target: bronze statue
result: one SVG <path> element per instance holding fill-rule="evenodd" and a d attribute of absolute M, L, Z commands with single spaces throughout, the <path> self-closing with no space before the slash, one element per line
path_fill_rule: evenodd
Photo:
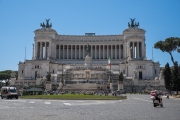
<path fill-rule="evenodd" d="M 40 23 L 40 26 L 43 28 L 51 28 L 52 26 L 52 22 L 50 25 L 49 22 L 50 19 L 46 19 L 46 26 L 43 21 L 43 23 Z"/>
<path fill-rule="evenodd" d="M 130 18 L 131 22 L 129 23 L 128 21 L 128 27 L 133 28 L 137 28 L 139 26 L 139 22 L 137 23 L 135 22 L 135 18 L 133 19 Z"/>
<path fill-rule="evenodd" d="M 133 19 L 129 18 L 131 19 L 131 27 L 134 27 L 134 24 L 135 18 Z"/>
<path fill-rule="evenodd" d="M 45 28 L 45 26 L 44 22 L 39 24 L 41 25 L 40 26 L 44 28 Z"/>
<path fill-rule="evenodd" d="M 90 55 L 91 51 L 91 46 L 88 44 L 86 47 L 87 55 L 91 56 Z"/>
<path fill-rule="evenodd" d="M 46 28 L 49 28 L 49 20 L 51 19 L 46 19 Z"/>

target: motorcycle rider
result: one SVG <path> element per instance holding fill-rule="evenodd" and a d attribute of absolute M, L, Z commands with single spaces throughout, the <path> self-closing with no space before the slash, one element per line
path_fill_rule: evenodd
<path fill-rule="evenodd" d="M 159 98 L 159 94 L 160 95 L 158 91 L 157 90 L 153 91 L 155 92 L 155 99 L 160 101 L 158 102 L 161 103 L 162 102 L 162 98 Z"/>

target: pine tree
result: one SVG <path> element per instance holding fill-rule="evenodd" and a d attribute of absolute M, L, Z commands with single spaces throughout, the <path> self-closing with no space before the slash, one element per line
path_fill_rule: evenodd
<path fill-rule="evenodd" d="M 177 95 L 179 90 L 180 92 L 180 76 L 178 72 L 178 69 L 180 69 L 180 65 L 177 70 L 175 67 L 172 69 L 171 81 L 172 79 L 172 87 L 175 92 L 176 90 Z M 178 65 L 178 63 L 176 62 L 177 67 Z"/>
<path fill-rule="evenodd" d="M 163 72 L 165 83 L 166 90 L 167 89 L 171 91 L 172 85 L 171 74 L 171 70 L 169 66 L 169 64 L 168 62 L 165 66 L 165 70 L 164 68 Z"/>

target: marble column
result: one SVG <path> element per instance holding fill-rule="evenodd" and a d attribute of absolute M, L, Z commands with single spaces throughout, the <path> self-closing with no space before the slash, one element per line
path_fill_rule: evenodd
<path fill-rule="evenodd" d="M 139 42 L 137 42 L 137 58 L 139 58 Z"/>
<path fill-rule="evenodd" d="M 85 57 L 85 45 L 83 45 L 83 60 Z"/>
<path fill-rule="evenodd" d="M 91 45 L 91 58 L 93 58 L 93 45 Z"/>
<path fill-rule="evenodd" d="M 57 45 L 55 45 L 55 59 L 57 59 Z"/>
<path fill-rule="evenodd" d="M 71 59 L 73 59 L 73 45 L 71 45 Z"/>
<path fill-rule="evenodd" d="M 141 54 L 143 59 L 144 57 L 144 51 L 143 53 L 144 49 L 144 42 L 141 42 Z"/>
<path fill-rule="evenodd" d="M 113 45 L 111 45 L 111 59 L 113 59 Z"/>
<path fill-rule="evenodd" d="M 101 59 L 101 45 L 99 45 L 99 59 Z"/>
<path fill-rule="evenodd" d="M 105 59 L 105 45 L 103 45 L 103 59 Z"/>
<path fill-rule="evenodd" d="M 35 43 L 35 59 L 39 58 L 38 57 L 38 45 L 36 41 Z"/>
<path fill-rule="evenodd" d="M 95 58 L 96 60 L 97 53 L 96 48 L 96 44 L 95 46 Z"/>
<path fill-rule="evenodd" d="M 61 59 L 61 47 L 59 43 L 59 59 Z"/>
<path fill-rule="evenodd" d="M 133 58 L 135 58 L 135 50 L 134 41 L 133 44 Z"/>
<path fill-rule="evenodd" d="M 42 48 L 41 50 L 42 46 L 42 42 L 38 42 L 40 43 L 40 54 L 39 58 L 42 58 Z"/>
<path fill-rule="evenodd" d="M 32 59 L 34 59 L 34 44 L 32 44 L 33 48 L 32 49 Z"/>
<path fill-rule="evenodd" d="M 117 59 L 117 45 L 115 45 L 115 59 Z"/>
<path fill-rule="evenodd" d="M 107 45 L 107 59 L 109 56 L 109 45 Z"/>
<path fill-rule="evenodd" d="M 51 42 L 49 42 L 48 51 L 48 60 L 51 56 Z"/>
<path fill-rule="evenodd" d="M 62 45 L 62 51 L 63 55 L 62 53 L 62 59 L 64 59 L 64 45 Z"/>
<path fill-rule="evenodd" d="M 75 60 L 77 57 L 76 58 L 77 49 L 77 45 L 75 45 Z"/>
<path fill-rule="evenodd" d="M 52 55 L 52 44 L 53 43 L 49 42 L 49 56 L 51 59 Z"/>
<path fill-rule="evenodd" d="M 69 45 L 67 45 L 67 59 L 69 59 L 69 48 L 68 50 Z"/>
<path fill-rule="evenodd" d="M 119 59 L 121 59 L 121 43 L 119 46 Z"/>
<path fill-rule="evenodd" d="M 143 41 L 144 45 L 143 43 L 144 49 L 143 48 L 144 55 L 143 59 L 147 60 L 146 59 L 146 46 L 144 42 Z"/>
<path fill-rule="evenodd" d="M 81 45 L 79 45 L 79 59 L 81 59 Z"/>
<path fill-rule="evenodd" d="M 45 42 L 45 59 L 47 59 L 47 42 Z"/>

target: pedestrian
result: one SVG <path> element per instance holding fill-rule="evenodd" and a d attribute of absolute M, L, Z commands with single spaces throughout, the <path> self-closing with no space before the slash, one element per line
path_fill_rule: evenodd
<path fill-rule="evenodd" d="M 169 95 L 168 93 L 166 98 L 169 99 Z"/>

